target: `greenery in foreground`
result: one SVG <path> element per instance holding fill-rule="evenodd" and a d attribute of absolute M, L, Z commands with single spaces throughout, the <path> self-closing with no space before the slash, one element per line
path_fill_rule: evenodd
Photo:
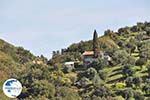
<path fill-rule="evenodd" d="M 112 60 L 107 62 L 107 59 L 99 58 L 98 57 L 98 61 L 94 62 L 87 67 L 89 68 L 83 68 L 83 64 L 82 60 L 81 55 L 85 50 L 92 50 L 92 44 L 93 44 L 91 40 L 87 41 L 82 41 L 79 43 L 75 43 L 65 49 L 62 49 L 61 52 L 54 50 L 52 59 L 48 60 L 44 56 L 37 57 L 30 53 L 29 51 L 25 50 L 21 47 L 16 47 L 0 39 L 0 100 L 10 100 L 2 93 L 2 85 L 6 79 L 11 78 L 15 78 L 19 80 L 23 84 L 23 89 L 22 94 L 16 99 L 25 100 L 48 100 L 46 99 L 55 100 L 149 100 L 150 98 L 150 25 L 149 21 L 144 23 L 138 23 L 132 27 L 128 27 L 120 28 L 116 33 L 110 30 L 106 30 L 103 36 L 98 38 L 100 50 L 111 56 Z M 66 68 L 62 64 L 67 61 L 72 61 L 76 62 L 75 65 L 76 69 Z M 33 63 L 33 61 L 42 61 L 42 63 Z"/>

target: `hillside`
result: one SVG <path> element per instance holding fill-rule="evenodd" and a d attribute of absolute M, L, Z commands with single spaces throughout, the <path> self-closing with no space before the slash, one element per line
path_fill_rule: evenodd
<path fill-rule="evenodd" d="M 0 83 L 0 96 L 1 100 L 5 98 L 4 96 L 3 98 L 2 88 L 2 84 L 5 82 L 3 81 L 9 78 L 15 73 L 16 73 L 18 69 L 21 69 L 20 65 L 21 67 L 23 64 L 33 60 L 33 58 L 34 58 L 36 57 L 32 55 L 29 51 L 25 50 L 21 47 L 16 47 L 10 44 L 5 41 L 0 39 L 0 80 L 1 78 Z"/>
<path fill-rule="evenodd" d="M 53 52 L 53 57 L 49 61 L 43 56 L 37 57 L 28 51 L 21 47 L 16 47 L 8 43 L 3 40 L 0 40 L 0 90 L 2 89 L 2 85 L 6 79 L 11 78 L 16 78 L 21 82 L 23 86 L 23 90 L 21 94 L 17 99 L 34 100 L 48 100 L 46 99 L 55 100 L 149 100 L 150 98 L 150 22 L 146 22 L 142 23 L 138 23 L 134 26 L 121 28 L 116 32 L 110 30 L 106 30 L 103 36 L 96 38 L 96 41 L 98 41 L 98 50 L 103 52 L 112 58 L 110 60 L 99 57 L 91 63 L 86 67 L 84 67 L 84 61 L 83 63 L 82 53 L 85 51 L 93 50 L 93 40 L 83 41 L 75 43 L 66 48 L 61 50 L 61 54 L 58 50 Z M 75 62 L 75 69 L 71 67 L 65 66 L 64 67 L 64 63 L 70 61 Z M 10 100 L 3 94 L 1 90 L 0 93 L 0 100 Z"/>
<path fill-rule="evenodd" d="M 100 75 L 100 80 L 103 80 L 102 84 L 114 93 L 118 95 L 118 91 L 120 91 L 121 95 L 120 93 L 119 95 L 125 96 L 124 92 L 121 92 L 122 91 L 129 92 L 134 91 L 138 96 L 133 93 L 134 97 L 131 99 L 135 98 L 138 99 L 139 96 L 139 100 L 143 100 L 142 97 L 148 98 L 150 96 L 148 91 L 146 89 L 145 93 L 143 89 L 145 87 L 149 87 L 149 79 L 150 53 L 150 23 L 146 22 L 144 23 L 136 23 L 138 24 L 130 27 L 119 28 L 117 32 L 114 32 L 110 30 L 105 30 L 104 35 L 98 38 L 99 44 L 99 50 L 105 52 L 111 56 L 112 60 L 110 64 L 105 66 L 104 68 L 101 68 L 103 63 L 99 62 L 94 63 L 94 65 L 90 64 L 89 68 L 93 68 L 94 67 L 93 71 Z M 64 50 L 62 54 L 54 55 L 52 59 L 50 60 L 50 64 L 54 64 L 61 63 L 68 61 L 80 62 L 80 64 L 78 65 L 77 63 L 77 67 L 80 65 L 81 67 L 83 62 L 82 61 L 81 54 L 85 51 L 93 50 L 92 49 L 92 40 L 88 40 L 90 41 L 82 41 L 78 43 L 73 44 Z M 92 80 L 85 73 L 87 73 L 88 69 L 84 71 L 83 72 L 83 68 L 80 72 L 85 74 L 81 77 L 77 70 L 77 72 L 81 78 L 80 77 L 78 81 L 79 83 L 82 79 L 92 83 Z M 87 88 L 93 88 L 88 86 L 89 87 L 83 88 L 85 87 L 78 87 L 82 90 L 86 91 L 89 94 L 82 94 L 85 96 L 94 95 L 90 93 Z M 137 81 L 140 84 L 136 84 Z M 120 96 L 116 97 L 120 99 Z"/>
<path fill-rule="evenodd" d="M 62 63 L 66 61 L 73 61 L 71 60 L 76 61 L 81 60 L 81 55 L 84 51 L 88 51 L 92 50 L 92 40 L 87 40 L 89 41 L 82 41 L 78 43 L 74 43 L 70 45 L 70 46 L 66 48 L 61 50 L 61 54 L 59 51 L 59 54 L 53 54 L 53 56 L 51 60 L 49 62 L 53 64 L 58 63 L 62 62 L 60 63 Z M 119 48 L 118 44 L 113 40 L 114 38 L 112 37 L 116 35 L 114 34 L 113 33 L 110 37 L 109 35 L 99 37 L 98 39 L 99 45 L 101 51 L 106 51 L 106 49 L 117 48 L 115 49 Z M 58 51 L 53 51 L 56 52 Z"/>

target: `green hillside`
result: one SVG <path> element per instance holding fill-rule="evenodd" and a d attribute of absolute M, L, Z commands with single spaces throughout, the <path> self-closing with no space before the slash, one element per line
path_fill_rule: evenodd
<path fill-rule="evenodd" d="M 127 97 L 125 97 L 124 92 L 131 92 L 132 90 L 132 95 L 133 93 L 132 99 L 141 100 L 148 98 L 150 96 L 148 92 L 149 90 L 144 91 L 145 87 L 149 87 L 149 79 L 150 53 L 150 23 L 147 22 L 143 23 L 136 23 L 138 24 L 130 27 L 119 28 L 117 32 L 114 32 L 110 30 L 105 30 L 104 35 L 98 38 L 99 44 L 99 50 L 104 52 L 108 54 L 112 57 L 112 60 L 109 65 L 108 65 L 103 68 L 100 67 L 103 67 L 100 62 L 95 62 L 98 64 L 90 65 L 89 68 L 93 68 L 94 66 L 93 72 L 96 68 L 96 73 L 99 74 L 100 80 L 102 81 L 101 85 L 106 87 L 111 91 L 113 95 L 116 95 L 115 98 L 119 99 L 118 100 L 122 99 L 119 97 L 122 97 L 127 99 Z M 58 54 L 54 55 L 52 59 L 48 62 L 53 65 L 53 64 L 62 63 L 68 61 L 73 61 L 77 62 L 77 68 L 79 65 L 83 67 L 82 64 L 81 54 L 85 51 L 88 51 L 93 49 L 92 44 L 92 40 L 88 40 L 90 41 L 82 41 L 78 43 L 75 43 L 70 46 L 64 50 L 62 54 Z M 79 87 L 78 86 L 79 90 L 84 90 L 83 95 L 82 98 L 87 96 L 87 98 L 91 98 L 92 100 L 93 93 L 91 89 L 89 92 L 88 88 L 93 88 L 94 90 L 94 87 L 89 87 L 83 88 Z M 92 83 L 92 79 L 88 78 L 86 74 L 81 77 L 77 70 L 75 73 L 78 73 L 81 78 L 80 77 L 78 81 L 79 83 L 82 79 L 88 81 Z M 81 73 L 87 73 L 88 69 L 87 68 L 84 72 L 81 68 Z M 121 94 L 117 94 L 119 90 Z M 140 82 L 137 85 L 136 82 Z M 84 93 L 87 90 L 87 94 Z M 134 94 L 138 94 L 139 95 L 134 95 Z M 137 98 L 139 97 L 140 99 Z"/>
<path fill-rule="evenodd" d="M 97 43 L 92 42 L 92 36 L 90 40 L 86 41 L 82 41 L 78 43 L 75 43 L 66 48 L 64 48 L 60 51 L 54 51 L 52 58 L 48 60 L 43 56 L 37 57 L 28 51 L 21 47 L 16 47 L 0 39 L 0 100 L 11 100 L 2 93 L 2 85 L 6 79 L 11 78 L 16 78 L 21 82 L 23 86 L 23 90 L 21 94 L 17 99 L 24 100 L 48 100 L 46 99 L 55 100 L 149 100 L 150 98 L 150 22 L 145 22 L 143 23 L 138 23 L 134 26 L 121 28 L 116 32 L 110 30 L 106 30 L 103 36 L 96 38 Z M 96 49 L 97 49 L 107 55 L 112 59 L 110 60 L 106 59 L 102 57 L 97 57 L 97 60 L 94 61 L 86 67 L 84 65 L 82 54 L 85 51 L 89 51 L 94 49 L 93 44 L 97 44 Z M 70 61 L 75 62 L 75 69 L 63 65 L 64 63 Z"/>
<path fill-rule="evenodd" d="M 17 72 L 18 70 L 22 68 L 23 64 L 31 61 L 36 57 L 32 55 L 29 51 L 25 50 L 21 47 L 16 47 L 8 43 L 3 40 L 0 39 L 0 96 L 1 100 L 5 100 L 9 99 L 7 98 L 3 95 L 2 89 L 2 85 L 6 79 L 11 78 L 12 78 L 13 74 Z"/>

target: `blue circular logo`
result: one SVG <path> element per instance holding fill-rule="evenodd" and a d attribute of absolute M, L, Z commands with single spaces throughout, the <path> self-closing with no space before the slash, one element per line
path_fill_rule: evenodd
<path fill-rule="evenodd" d="M 20 95 L 22 90 L 22 86 L 20 82 L 16 79 L 9 79 L 5 81 L 3 85 L 3 90 L 4 94 L 10 98 L 15 98 Z"/>

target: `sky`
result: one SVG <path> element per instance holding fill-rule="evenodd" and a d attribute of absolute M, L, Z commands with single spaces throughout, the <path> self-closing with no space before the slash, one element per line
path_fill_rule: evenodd
<path fill-rule="evenodd" d="M 73 43 L 76 43 L 82 40 L 88 40 L 92 39 L 94 29 L 96 29 L 99 36 L 103 35 L 105 30 L 110 29 L 116 31 L 119 27 L 131 26 L 137 23 L 137 22 L 141 22 L 150 21 L 150 0 L 0 0 L 0 39 L 4 39 L 6 41 L 16 46 L 21 46 L 30 51 L 37 56 L 42 54 L 46 57 L 50 58 L 52 54 L 52 51 L 67 47 Z"/>

